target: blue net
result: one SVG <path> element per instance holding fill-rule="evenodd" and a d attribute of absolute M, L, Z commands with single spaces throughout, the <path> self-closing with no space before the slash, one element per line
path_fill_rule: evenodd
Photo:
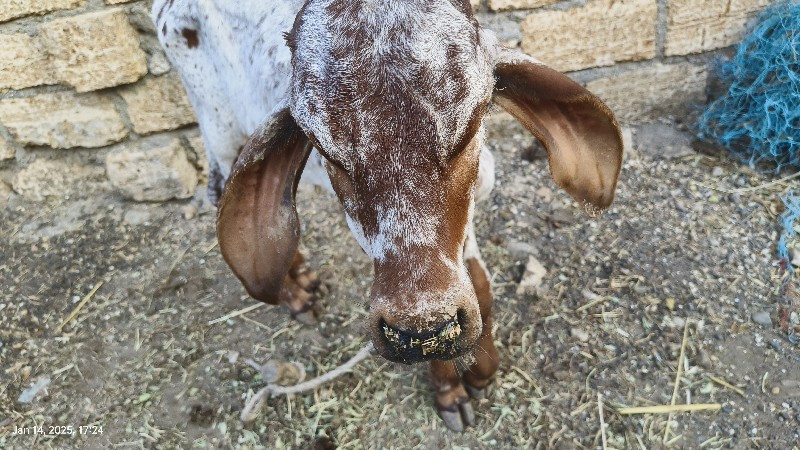
<path fill-rule="evenodd" d="M 785 168 L 800 168 L 800 59 L 800 3 L 780 0 L 761 15 L 755 28 L 741 43 L 734 58 L 718 65 L 718 73 L 722 82 L 729 86 L 727 93 L 712 103 L 699 119 L 699 138 L 722 146 L 754 168 L 778 172 Z"/>
<path fill-rule="evenodd" d="M 789 245 L 796 239 L 797 233 L 795 226 L 797 220 L 800 216 L 800 194 L 793 190 L 786 193 L 782 198 L 785 208 L 785 212 L 780 216 L 780 220 L 783 227 L 783 232 L 779 240 L 778 247 L 778 256 L 783 261 L 789 261 Z"/>
<path fill-rule="evenodd" d="M 725 95 L 711 103 L 698 121 L 699 137 L 726 148 L 731 154 L 758 170 L 778 173 L 784 169 L 799 169 L 800 163 L 800 2 L 781 0 L 764 11 L 754 29 L 741 43 L 732 59 L 718 64 L 717 71 L 722 82 L 729 87 Z M 783 278 L 780 289 L 779 315 L 781 328 L 786 331 L 791 342 L 800 345 L 800 292 L 795 284 L 796 274 L 790 256 L 790 248 L 796 248 L 800 215 L 800 192 L 791 190 L 781 197 L 786 209 L 780 218 L 783 229 L 777 247 Z"/>

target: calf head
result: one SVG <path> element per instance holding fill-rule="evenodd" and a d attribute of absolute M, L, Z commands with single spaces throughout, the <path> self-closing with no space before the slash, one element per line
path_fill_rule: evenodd
<path fill-rule="evenodd" d="M 520 53 L 499 47 L 493 35 L 479 29 L 467 0 L 429 0 L 379 1 L 309 0 L 303 8 L 286 40 L 293 53 L 291 97 L 248 142 L 234 167 L 221 203 L 217 230 L 223 255 L 253 297 L 273 304 L 298 246 L 299 230 L 294 201 L 296 185 L 312 146 L 325 156 L 329 177 L 345 212 L 349 226 L 362 248 L 374 261 L 375 277 L 370 298 L 370 329 L 375 347 L 389 360 L 409 362 L 433 359 L 450 359 L 472 349 L 482 330 L 478 303 L 462 258 L 466 231 L 472 219 L 483 134 L 481 123 L 492 101 L 506 109 L 546 146 L 552 178 L 590 211 L 606 208 L 612 201 L 621 161 L 622 143 L 615 117 L 599 99 L 565 76 Z"/>

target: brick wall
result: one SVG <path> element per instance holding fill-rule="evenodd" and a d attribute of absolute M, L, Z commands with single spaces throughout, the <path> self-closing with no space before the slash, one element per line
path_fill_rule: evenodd
<path fill-rule="evenodd" d="M 111 190 L 138 201 L 155 201 L 192 197 L 198 184 L 204 183 L 205 160 L 203 146 L 190 105 L 179 80 L 159 46 L 149 15 L 150 0 L 1 0 L 0 5 L 0 208 L 14 191 L 26 200 L 60 199 Z M 471 0 L 483 25 L 496 31 L 502 43 L 518 47 L 578 80 L 605 100 L 625 123 L 647 121 L 666 114 L 680 114 L 692 105 L 704 102 L 710 62 L 717 51 L 738 42 L 746 25 L 769 0 Z"/>

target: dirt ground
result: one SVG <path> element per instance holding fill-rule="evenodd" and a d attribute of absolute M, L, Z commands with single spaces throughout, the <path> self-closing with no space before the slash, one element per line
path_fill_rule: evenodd
<path fill-rule="evenodd" d="M 497 158 L 497 184 L 489 204 L 478 205 L 477 228 L 485 259 L 494 277 L 496 344 L 502 357 L 493 395 L 475 405 L 476 424 L 461 435 L 447 431 L 435 413 L 425 365 L 405 366 L 371 357 L 347 375 L 307 395 L 272 399 L 254 422 L 243 424 L 238 417 L 246 398 L 263 385 L 261 378 L 244 360 L 300 363 L 309 377 L 323 373 L 354 355 L 367 341 L 363 326 L 373 270 L 348 230 L 336 200 L 323 192 L 301 187 L 299 206 L 308 258 L 323 280 L 320 323 L 310 327 L 291 320 L 285 310 L 267 306 L 209 325 L 214 320 L 254 304 L 221 259 L 214 237 L 214 210 L 196 201 L 140 205 L 109 194 L 34 205 L 13 197 L 0 217 L 0 448 L 331 448 L 602 448 L 601 420 L 609 448 L 796 448 L 800 437 L 800 349 L 787 340 L 778 312 L 779 267 L 775 258 L 782 183 L 734 193 L 711 189 L 742 190 L 771 181 L 723 158 L 691 152 L 687 137 L 670 124 L 633 128 L 634 149 L 627 153 L 615 204 L 598 219 L 589 218 L 549 179 L 545 162 L 521 128 L 496 119 L 490 125 L 490 147 Z M 721 410 L 684 413 L 622 415 L 617 408 L 671 404 L 685 328 L 685 361 L 676 403 L 720 403 Z M 543 285 L 533 292 L 516 293 L 530 255 L 548 269 Z M 29 403 L 18 402 L 20 395 L 46 377 L 50 382 Z M 50 426 L 74 427 L 75 435 L 56 435 Z M 604 401 L 603 417 L 598 412 L 598 393 Z M 286 371 L 283 382 L 291 383 L 296 374 Z M 32 433 L 37 424 L 45 434 Z"/>

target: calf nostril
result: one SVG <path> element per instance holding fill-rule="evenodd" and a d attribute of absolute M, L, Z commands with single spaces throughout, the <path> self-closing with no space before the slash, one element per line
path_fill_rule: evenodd
<path fill-rule="evenodd" d="M 455 317 L 448 322 L 447 322 L 443 328 L 436 334 L 435 338 L 445 344 L 451 343 L 450 344 L 454 343 L 461 334 L 462 328 L 458 319 Z"/>
<path fill-rule="evenodd" d="M 407 346 L 409 339 L 401 332 L 393 328 L 386 323 L 382 318 L 380 322 L 380 327 L 383 332 L 383 334 L 386 339 L 391 345 L 397 349 L 401 349 Z"/>
<path fill-rule="evenodd" d="M 459 308 L 454 319 L 458 325 L 464 328 L 467 322 L 467 314 L 465 310 L 461 308 Z"/>

